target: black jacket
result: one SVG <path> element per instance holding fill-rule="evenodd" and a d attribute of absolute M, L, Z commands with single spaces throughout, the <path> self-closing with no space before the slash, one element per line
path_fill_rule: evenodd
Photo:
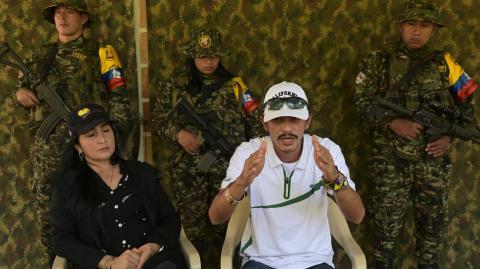
<path fill-rule="evenodd" d="M 95 217 L 73 212 L 66 207 L 77 186 L 76 179 L 79 173 L 72 169 L 55 176 L 55 185 L 50 205 L 50 213 L 53 239 L 56 254 L 65 258 L 74 263 L 75 268 L 94 269 L 105 254 L 100 243 L 99 232 L 100 227 Z M 147 216 L 154 230 L 145 243 L 157 243 L 164 247 L 163 251 L 175 250 L 179 252 L 179 235 L 181 226 L 179 217 L 169 200 L 167 195 L 161 186 L 157 170 L 148 164 L 135 161 L 121 160 L 120 164 L 122 168 L 126 170 L 130 176 L 137 183 L 143 198 Z"/>

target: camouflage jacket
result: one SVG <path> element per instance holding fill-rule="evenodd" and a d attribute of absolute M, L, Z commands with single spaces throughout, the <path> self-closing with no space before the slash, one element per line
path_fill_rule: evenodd
<path fill-rule="evenodd" d="M 234 79 L 226 81 L 219 89 L 215 91 L 206 98 L 201 97 L 205 94 L 201 91 L 195 92 L 188 88 L 189 78 L 187 71 L 182 70 L 174 74 L 169 81 L 160 83 L 159 90 L 160 92 L 155 101 L 152 118 L 153 127 L 157 134 L 167 139 L 166 143 L 170 144 L 174 141 L 174 159 L 179 160 L 183 154 L 183 150 L 177 142 L 177 135 L 179 130 L 184 129 L 198 135 L 198 131 L 188 118 L 188 117 L 178 110 L 167 118 L 166 115 L 180 97 L 185 98 L 192 106 L 199 115 L 211 126 L 221 133 L 224 137 L 234 148 L 242 142 L 254 137 L 263 136 L 263 128 L 260 121 L 260 109 L 258 108 L 248 113 L 242 108 L 242 98 L 236 96 L 234 89 Z M 203 83 L 208 85 L 216 81 L 207 79 Z"/>
<path fill-rule="evenodd" d="M 410 64 L 415 65 L 415 61 L 420 61 L 433 52 L 433 48 L 427 45 L 417 50 L 409 50 L 401 41 L 388 44 L 381 49 L 373 51 L 360 63 L 355 89 L 356 97 L 356 105 L 366 122 L 374 131 L 374 139 L 377 145 L 392 145 L 399 156 L 408 159 L 419 159 L 423 154 L 426 143 L 426 136 L 418 136 L 414 141 L 408 141 L 395 135 L 389 128 L 386 123 L 392 119 L 381 121 L 375 120 L 371 113 L 374 97 L 378 96 L 394 102 L 414 111 L 430 101 L 437 101 L 451 108 L 456 108 L 466 115 L 473 117 L 472 92 L 469 87 L 476 85 L 471 79 L 447 52 L 439 53 L 420 70 L 411 80 L 404 84 L 396 91 L 391 90 L 392 86 L 406 74 Z"/>
<path fill-rule="evenodd" d="M 58 46 L 54 60 L 47 73 L 44 79 L 62 98 L 68 106 L 72 109 L 83 103 L 87 102 L 100 104 L 106 107 L 120 128 L 126 129 L 127 121 L 132 117 L 129 104 L 128 95 L 122 74 L 121 63 L 110 65 L 106 68 L 105 60 L 110 58 L 109 52 L 105 52 L 105 48 L 114 49 L 110 46 L 104 47 L 93 41 L 81 37 L 77 39 L 64 44 L 56 43 L 51 43 L 43 46 L 36 50 L 33 54 L 26 62 L 31 67 L 35 74 L 40 75 L 41 70 L 47 62 L 48 54 L 52 47 Z M 44 101 L 31 112 L 32 127 L 32 131 L 36 132 L 43 120 L 51 110 Z M 21 76 L 16 88 L 23 87 L 32 89 L 32 86 L 26 77 Z M 114 56 L 118 58 L 114 51 Z"/>

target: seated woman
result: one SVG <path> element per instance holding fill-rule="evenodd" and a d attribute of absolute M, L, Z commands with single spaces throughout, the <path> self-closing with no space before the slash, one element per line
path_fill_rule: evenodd
<path fill-rule="evenodd" d="M 55 184 L 51 202 L 51 215 L 52 233 L 56 254 L 64 257 L 73 263 L 75 268 L 134 269 L 186 268 L 186 263 L 179 248 L 180 219 L 160 184 L 158 172 L 146 163 L 121 159 L 118 155 L 115 133 L 109 116 L 101 106 L 93 104 L 86 104 L 72 111 L 69 116 L 68 125 L 71 138 L 63 157 L 62 169 L 54 176 Z"/>

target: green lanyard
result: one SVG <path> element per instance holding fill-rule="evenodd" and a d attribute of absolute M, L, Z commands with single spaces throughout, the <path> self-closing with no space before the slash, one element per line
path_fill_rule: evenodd
<path fill-rule="evenodd" d="M 289 199 L 290 195 L 291 185 L 291 179 L 295 170 L 295 169 L 291 172 L 289 176 L 288 177 L 283 166 L 282 164 L 282 168 L 284 177 L 284 189 L 283 196 L 285 199 Z"/>

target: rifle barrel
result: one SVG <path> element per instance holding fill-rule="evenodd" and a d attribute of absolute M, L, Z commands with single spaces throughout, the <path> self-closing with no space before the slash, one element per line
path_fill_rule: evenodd
<path fill-rule="evenodd" d="M 375 101 L 380 105 L 384 107 L 388 108 L 398 113 L 409 117 L 413 117 L 414 116 L 414 112 L 407 109 L 392 102 L 386 100 L 379 97 L 375 97 Z"/>

